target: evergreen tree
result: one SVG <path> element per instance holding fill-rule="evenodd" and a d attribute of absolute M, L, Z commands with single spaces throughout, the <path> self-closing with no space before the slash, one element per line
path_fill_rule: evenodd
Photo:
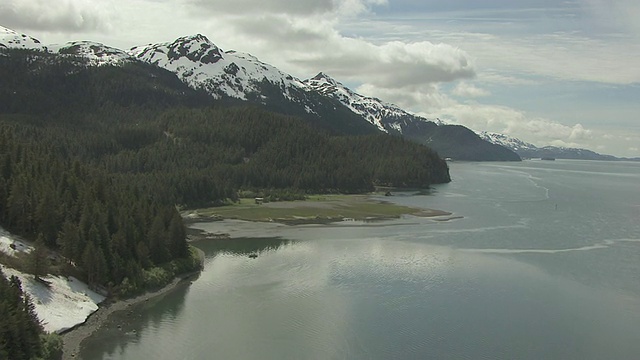
<path fill-rule="evenodd" d="M 33 249 L 29 255 L 30 263 L 30 270 L 36 279 L 40 279 L 40 278 L 48 273 L 48 251 L 44 241 L 44 237 L 41 232 L 38 236 Z"/>
<path fill-rule="evenodd" d="M 36 315 L 33 304 L 28 295 L 23 292 L 20 280 L 13 276 L 8 280 L 0 269 L 0 358 L 3 359 L 27 360 L 34 359 L 42 355 L 42 345 L 40 337 L 43 332 L 42 326 Z"/>

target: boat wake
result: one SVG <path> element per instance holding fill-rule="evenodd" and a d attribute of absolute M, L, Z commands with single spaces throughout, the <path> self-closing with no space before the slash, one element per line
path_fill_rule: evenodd
<path fill-rule="evenodd" d="M 459 251 L 476 253 L 499 254 L 524 254 L 528 253 L 543 254 L 550 254 L 580 251 L 587 251 L 610 248 L 618 243 L 625 242 L 640 242 L 640 239 L 615 239 L 611 240 L 605 240 L 601 243 L 592 245 L 575 248 L 559 249 L 505 249 L 507 248 L 499 249 L 459 249 Z"/>

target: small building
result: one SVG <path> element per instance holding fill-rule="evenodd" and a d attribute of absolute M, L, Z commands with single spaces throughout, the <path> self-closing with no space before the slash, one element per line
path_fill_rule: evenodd
<path fill-rule="evenodd" d="M 255 199 L 255 203 L 259 205 L 263 204 L 264 200 L 264 198 L 262 197 L 256 197 Z"/>

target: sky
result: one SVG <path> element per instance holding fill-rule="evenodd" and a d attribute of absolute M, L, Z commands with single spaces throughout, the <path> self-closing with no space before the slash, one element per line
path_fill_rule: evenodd
<path fill-rule="evenodd" d="M 28 34 L 48 44 L 79 40 L 92 40 L 123 49 L 150 43 L 169 42 L 181 36 L 202 33 L 222 49 L 247 52 L 301 79 L 309 78 L 322 71 L 362 94 L 376 97 L 428 118 L 467 126 L 474 130 L 500 132 L 540 146 L 550 145 L 585 148 L 605 154 L 628 157 L 640 157 L 640 13 L 640 1 L 634 0 L 485 0 L 171 0 L 0 0 L 0 25 Z"/>

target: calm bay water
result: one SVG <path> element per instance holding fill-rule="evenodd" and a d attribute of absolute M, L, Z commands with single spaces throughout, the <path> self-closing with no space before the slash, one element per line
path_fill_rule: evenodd
<path fill-rule="evenodd" d="M 112 318 L 110 323 L 83 344 L 82 359 L 545 359 L 640 359 L 640 163 L 556 160 L 512 163 L 451 163 L 452 184 L 438 185 L 430 195 L 400 193 L 388 200 L 403 204 L 449 211 L 462 218 L 449 220 L 408 217 L 392 221 L 368 223 L 348 222 L 333 225 L 288 227 L 276 224 L 258 224 L 230 221 L 196 225 L 212 232 L 228 232 L 245 238 L 197 243 L 207 254 L 205 270 L 194 282 Z M 246 254 L 258 252 L 256 260 Z"/>

